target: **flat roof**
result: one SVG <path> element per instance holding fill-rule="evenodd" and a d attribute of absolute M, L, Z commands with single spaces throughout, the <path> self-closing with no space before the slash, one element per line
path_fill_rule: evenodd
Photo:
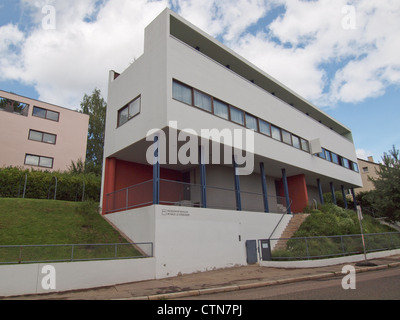
<path fill-rule="evenodd" d="M 170 18 L 170 35 L 176 38 L 197 50 L 222 65 L 227 67 L 238 75 L 290 105 L 294 108 L 302 112 L 341 135 L 353 142 L 351 130 L 311 103 L 251 63 L 218 41 L 178 15 L 168 8 Z"/>

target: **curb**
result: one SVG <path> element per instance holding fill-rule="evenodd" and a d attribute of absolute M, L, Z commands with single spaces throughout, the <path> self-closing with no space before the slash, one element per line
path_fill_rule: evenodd
<path fill-rule="evenodd" d="M 146 296 L 142 296 L 119 299 L 115 300 L 163 300 L 174 299 L 204 295 L 217 293 L 228 292 L 251 289 L 270 286 L 297 282 L 315 280 L 343 276 L 343 272 L 328 272 L 319 274 L 276 280 L 272 280 L 236 285 L 226 286 L 211 288 L 176 292 Z M 393 263 L 374 266 L 358 268 L 355 268 L 356 273 L 361 273 L 365 272 L 385 269 L 389 268 L 400 267 L 400 262 Z"/>

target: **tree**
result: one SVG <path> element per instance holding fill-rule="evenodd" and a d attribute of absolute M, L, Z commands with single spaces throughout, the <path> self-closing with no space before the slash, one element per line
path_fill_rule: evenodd
<path fill-rule="evenodd" d="M 400 161 L 399 150 L 394 147 L 387 153 L 385 152 L 382 158 L 382 163 L 377 171 L 378 178 L 370 178 L 374 185 L 375 189 L 370 194 L 368 199 L 372 204 L 375 210 L 377 210 L 381 216 L 385 216 L 392 221 L 400 221 Z"/>
<path fill-rule="evenodd" d="M 106 103 L 101 94 L 100 90 L 96 88 L 89 97 L 86 93 L 81 104 L 81 112 L 90 115 L 89 122 L 87 144 L 87 148 L 85 166 L 85 172 L 92 172 L 101 176 L 102 169 L 104 141 L 105 127 Z"/>

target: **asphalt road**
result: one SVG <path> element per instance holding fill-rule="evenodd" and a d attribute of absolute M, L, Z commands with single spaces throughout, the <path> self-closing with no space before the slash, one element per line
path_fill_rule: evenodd
<path fill-rule="evenodd" d="M 306 281 L 252 289 L 236 291 L 193 297 L 193 300 L 291 300 L 400 300 L 400 268 L 390 268 L 388 269 L 378 270 L 362 273 L 357 273 L 355 279 L 355 289 L 343 289 L 342 284 L 342 277 L 330 278 L 312 281 Z M 180 299 L 183 300 L 191 300 L 191 298 Z"/>

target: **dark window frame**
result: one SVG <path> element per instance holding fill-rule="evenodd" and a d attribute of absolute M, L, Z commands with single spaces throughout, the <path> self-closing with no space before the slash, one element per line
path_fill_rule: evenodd
<path fill-rule="evenodd" d="M 33 129 L 30 129 L 28 135 L 28 140 L 33 141 L 40 142 L 53 145 L 56 145 L 57 140 L 57 136 L 56 134 L 48 133 L 50 132 L 45 132 Z M 30 138 L 31 134 L 31 132 L 35 132 L 43 134 L 42 135 L 42 139 L 40 140 L 32 139 Z M 44 140 L 44 135 L 46 134 L 54 136 L 54 143 L 49 142 L 45 141 Z"/>
<path fill-rule="evenodd" d="M 35 106 L 33 106 L 32 112 L 32 116 L 39 118 L 40 118 L 56 122 L 59 122 L 60 116 L 60 112 L 59 112 L 52 110 L 41 107 Z M 35 113 L 35 109 L 45 110 L 45 116 L 43 117 L 33 114 Z M 53 118 L 48 117 L 48 113 L 49 111 L 57 114 L 57 120 L 51 119 Z"/>
<path fill-rule="evenodd" d="M 141 99 L 141 95 L 139 95 L 137 96 L 117 111 L 117 128 L 121 127 L 123 125 L 131 120 L 141 113 L 141 104 L 142 106 Z M 130 104 L 134 102 L 139 99 L 139 111 L 133 115 L 131 117 L 129 113 L 129 108 Z M 120 119 L 120 115 L 122 111 L 125 111 L 126 109 L 128 113 L 128 117 L 126 121 L 122 123 L 121 123 Z"/>
<path fill-rule="evenodd" d="M 27 153 L 25 155 L 24 161 L 24 165 L 26 165 L 43 168 L 52 169 L 53 169 L 54 165 L 54 157 L 51 157 L 38 155 Z M 38 163 L 37 165 L 26 163 L 27 156 L 36 157 L 38 157 Z M 51 159 L 51 167 L 40 165 L 40 159 L 42 158 Z"/>

